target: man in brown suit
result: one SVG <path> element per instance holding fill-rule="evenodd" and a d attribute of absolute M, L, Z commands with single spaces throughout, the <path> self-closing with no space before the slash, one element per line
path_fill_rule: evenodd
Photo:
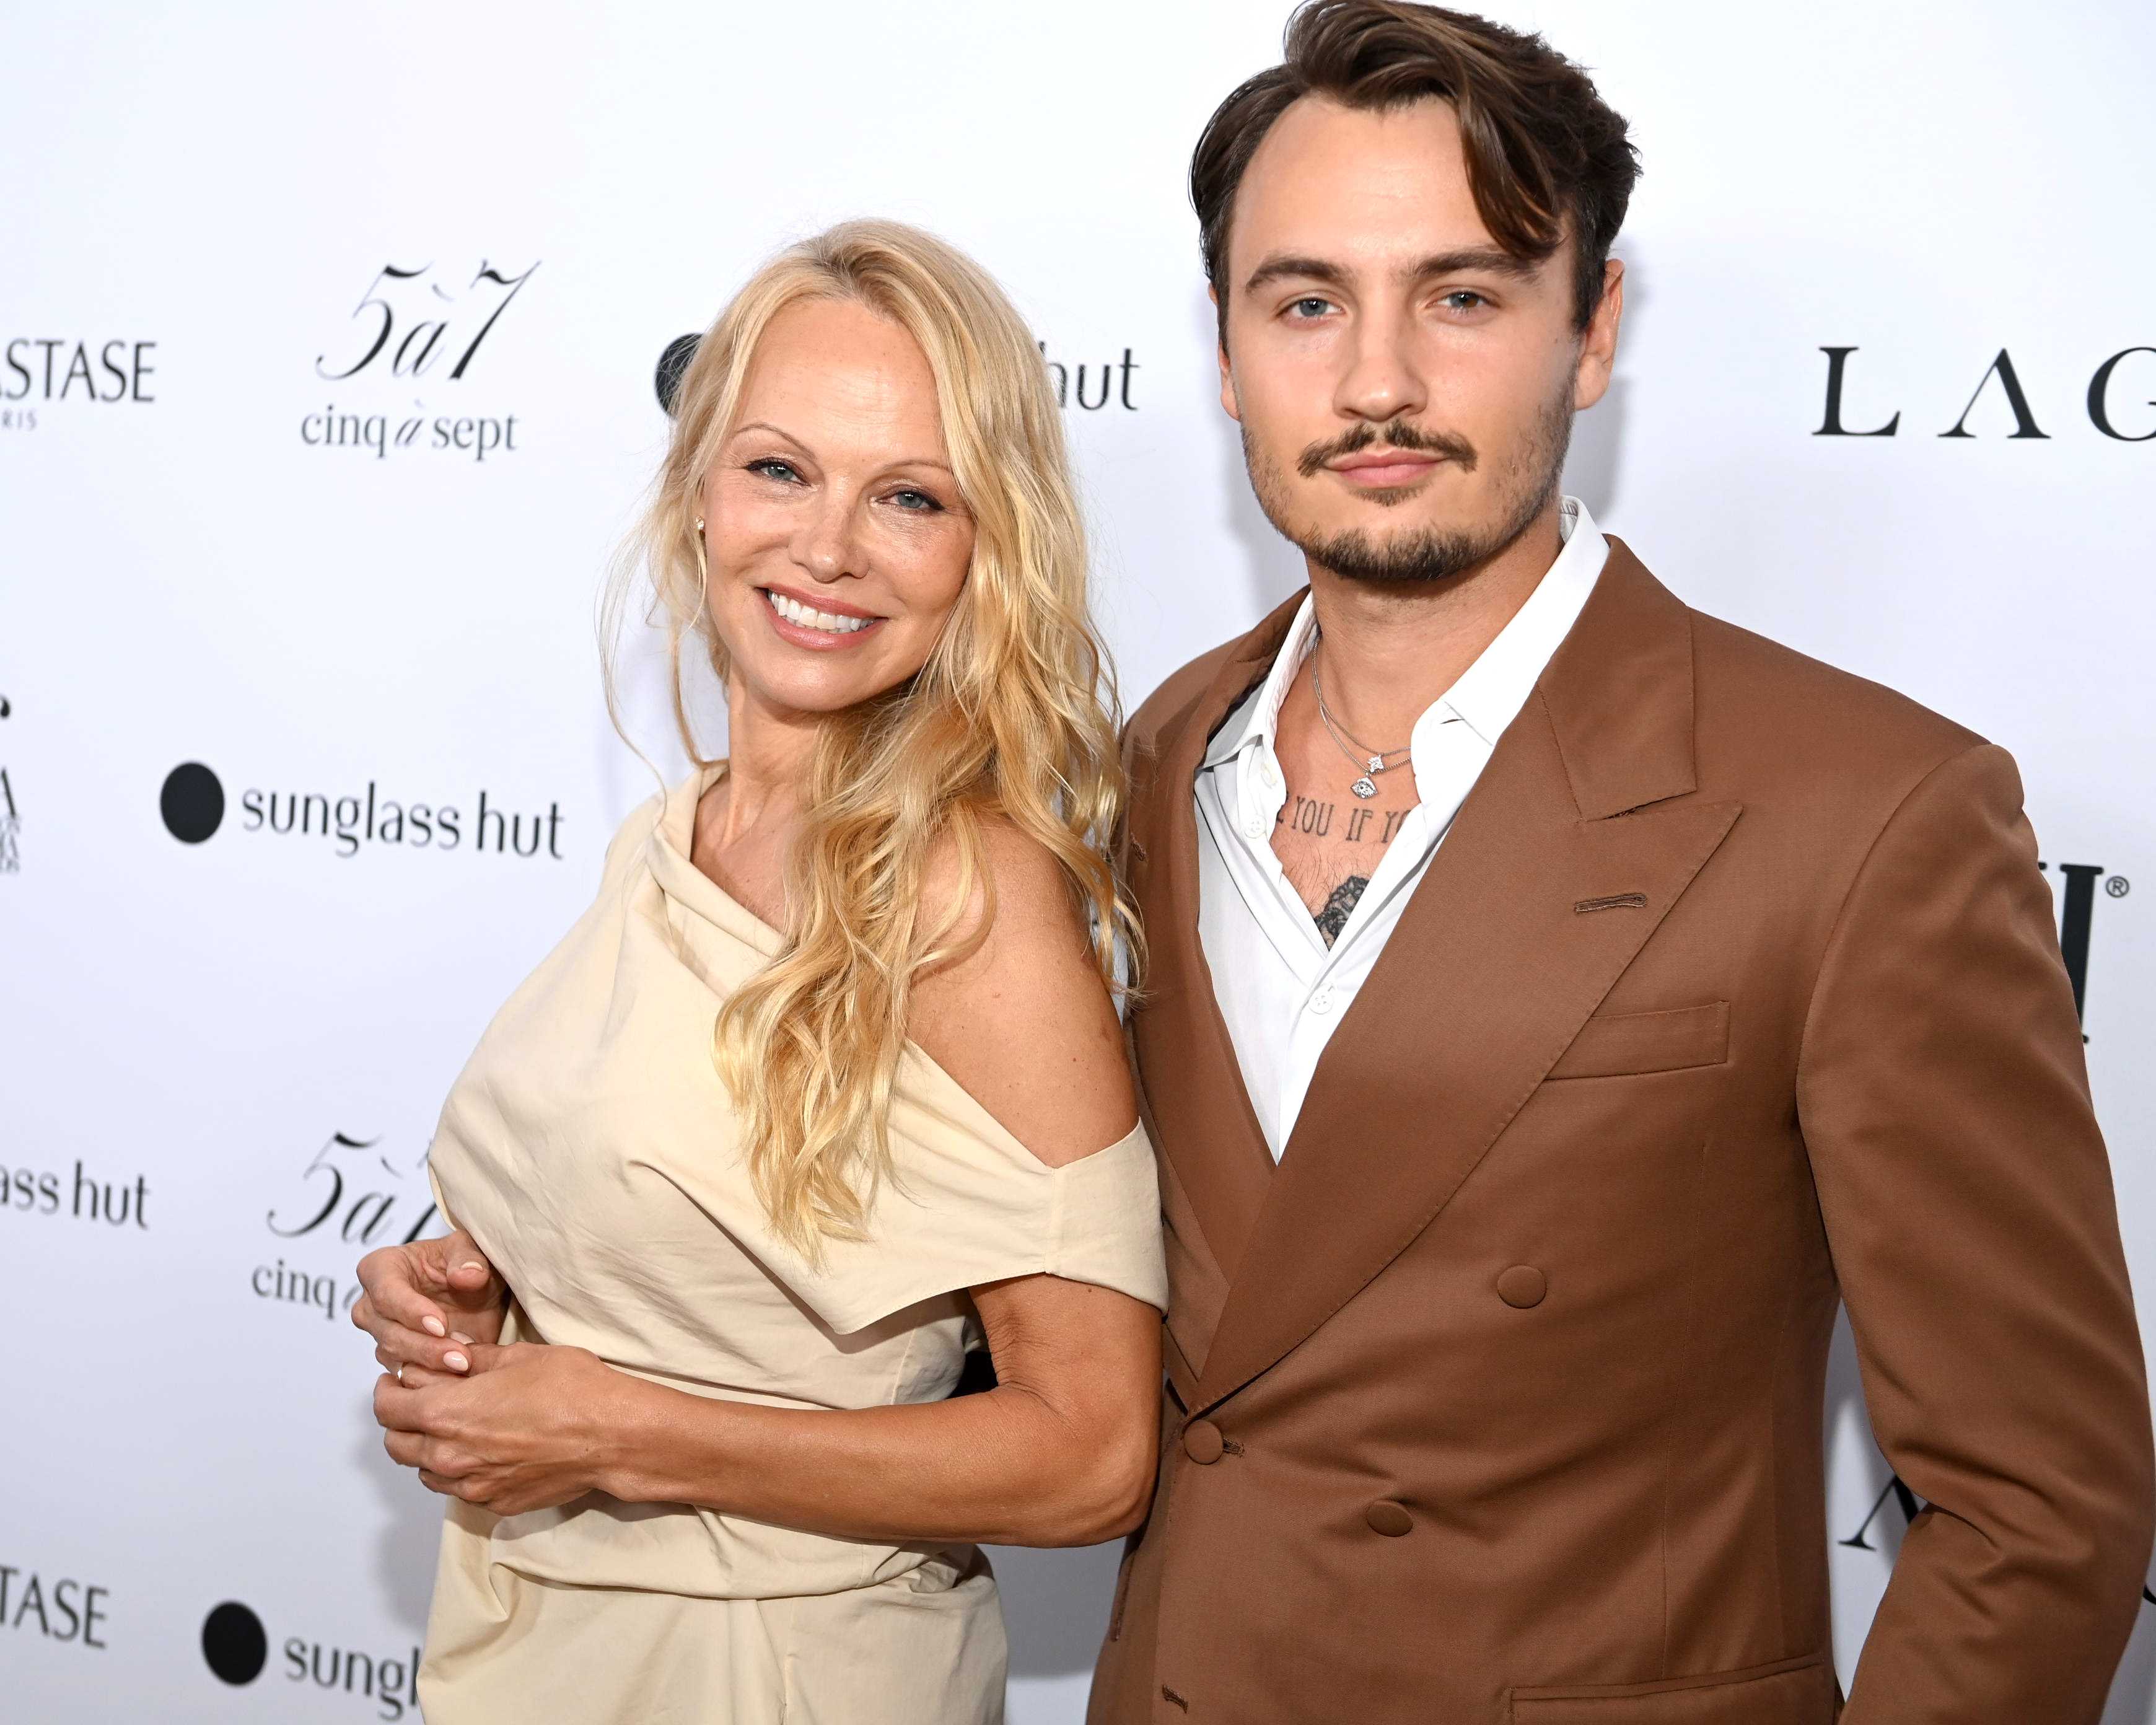
<path fill-rule="evenodd" d="M 1844 1723 L 2096 1721 L 2135 1614 L 2151 1538 L 2152 1466 L 2143 1361 L 2073 1006 L 2010 757 L 1909 701 L 1689 609 L 1558 488 L 1570 417 L 1605 388 L 1622 312 L 1622 265 L 1608 259 L 1635 172 L 1623 123 L 1545 44 L 1465 16 L 1384 0 L 1316 0 L 1291 25 L 1288 61 L 1231 95 L 1199 143 L 1192 178 L 1220 322 L 1223 392 L 1268 516 L 1308 556 L 1311 591 L 1169 679 L 1132 721 L 1127 867 L 1152 953 L 1131 1031 L 1163 1180 L 1172 1277 L 1162 1477 L 1123 1568 L 1091 1707 L 1094 1724 L 1335 1721 L 1359 1725 L 1825 1725 L 1842 1706 L 1831 1656 L 1822 1476 L 1823 1380 L 1837 1306 L 1848 1307 L 1874 1431 L 1900 1478 L 1922 1499 L 1851 1686 Z"/>

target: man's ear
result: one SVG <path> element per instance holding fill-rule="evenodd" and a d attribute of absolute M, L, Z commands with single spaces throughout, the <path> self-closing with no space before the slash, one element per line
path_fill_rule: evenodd
<path fill-rule="evenodd" d="M 1611 378 L 1623 310 L 1624 263 L 1613 258 L 1605 262 L 1602 293 L 1583 336 L 1576 369 L 1573 402 L 1574 410 L 1584 410 L 1596 404 L 1606 393 Z"/>
<path fill-rule="evenodd" d="M 1240 424 L 1240 414 L 1231 367 L 1225 344 L 1224 316 L 1220 309 L 1218 290 L 1209 287 L 1208 298 L 1215 309 L 1216 328 L 1219 331 L 1216 356 L 1220 374 L 1220 400 L 1224 409 L 1232 419 Z"/>

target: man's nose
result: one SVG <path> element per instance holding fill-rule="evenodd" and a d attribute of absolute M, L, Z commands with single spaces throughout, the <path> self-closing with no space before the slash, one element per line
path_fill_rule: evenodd
<path fill-rule="evenodd" d="M 1429 388 L 1415 360 L 1409 320 L 1404 313 L 1397 311 L 1358 316 L 1353 330 L 1347 364 L 1336 388 L 1334 407 L 1342 415 L 1380 424 L 1395 418 L 1416 414 L 1429 405 Z"/>

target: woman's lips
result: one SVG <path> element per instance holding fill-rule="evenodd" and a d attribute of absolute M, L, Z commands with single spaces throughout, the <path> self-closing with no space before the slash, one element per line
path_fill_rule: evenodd
<path fill-rule="evenodd" d="M 885 619 L 834 602 L 813 603 L 778 588 L 760 588 L 775 632 L 793 644 L 823 650 L 850 646 L 874 633 Z"/>

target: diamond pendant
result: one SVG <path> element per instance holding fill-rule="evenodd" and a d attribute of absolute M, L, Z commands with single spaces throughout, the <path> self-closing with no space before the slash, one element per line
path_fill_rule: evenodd
<path fill-rule="evenodd" d="M 1368 761 L 1368 771 L 1369 774 L 1375 775 L 1385 770 L 1383 758 L 1378 756 L 1370 756 Z"/>
<path fill-rule="evenodd" d="M 1378 788 L 1371 778 L 1366 775 L 1355 780 L 1349 788 L 1357 798 L 1366 799 L 1376 794 Z"/>

